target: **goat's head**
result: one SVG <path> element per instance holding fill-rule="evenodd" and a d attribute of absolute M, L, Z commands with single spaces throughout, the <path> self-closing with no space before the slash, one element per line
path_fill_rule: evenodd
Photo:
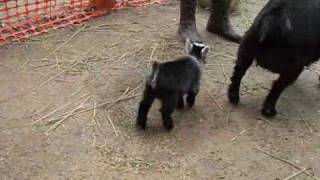
<path fill-rule="evenodd" d="M 200 62 L 202 63 L 206 63 L 206 60 L 207 54 L 209 50 L 209 46 L 206 45 L 202 43 L 198 43 L 192 42 L 188 39 L 187 38 L 185 46 L 185 50 L 187 54 L 187 55 L 191 56 L 195 58 Z"/>

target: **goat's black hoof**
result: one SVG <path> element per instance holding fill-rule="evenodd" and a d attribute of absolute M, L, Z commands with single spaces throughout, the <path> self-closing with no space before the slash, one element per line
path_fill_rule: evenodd
<path fill-rule="evenodd" d="M 164 124 L 164 126 L 167 131 L 171 131 L 174 127 L 173 123 L 166 123 L 168 124 Z"/>
<path fill-rule="evenodd" d="M 194 106 L 194 103 L 189 103 L 188 106 L 189 110 L 190 109 Z"/>
<path fill-rule="evenodd" d="M 189 98 L 187 98 L 188 109 L 189 108 L 190 109 L 194 106 L 195 102 L 195 99 Z"/>
<path fill-rule="evenodd" d="M 194 107 L 194 104 L 190 105 L 189 104 L 188 108 L 191 109 Z"/>
<path fill-rule="evenodd" d="M 229 99 L 229 102 L 234 105 L 238 105 L 240 97 L 239 99 L 239 95 L 231 94 L 228 95 Z"/>
<path fill-rule="evenodd" d="M 165 126 L 165 129 L 168 131 L 170 131 L 175 127 L 172 125 L 168 126 Z"/>
<path fill-rule="evenodd" d="M 141 120 L 138 119 L 136 123 L 136 126 L 143 130 L 147 129 L 146 128 L 146 121 L 144 121 L 140 119 Z"/>
<path fill-rule="evenodd" d="M 184 104 L 182 103 L 178 103 L 176 107 L 176 109 L 180 110 L 184 109 Z"/>
<path fill-rule="evenodd" d="M 230 103 L 234 105 L 238 105 L 240 99 L 239 94 L 238 92 L 234 92 L 234 90 L 230 87 L 228 91 L 228 98 Z"/>
<path fill-rule="evenodd" d="M 273 117 L 277 114 L 277 110 L 276 112 L 275 108 L 268 107 L 264 107 L 261 111 L 262 114 L 266 117 Z"/>
<path fill-rule="evenodd" d="M 136 125 L 139 129 L 144 130 L 146 129 L 146 124 L 144 123 L 137 123 Z"/>

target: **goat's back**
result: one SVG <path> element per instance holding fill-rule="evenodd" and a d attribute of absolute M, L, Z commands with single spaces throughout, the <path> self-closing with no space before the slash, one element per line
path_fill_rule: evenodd
<path fill-rule="evenodd" d="M 277 47 L 275 46 L 283 47 L 283 46 L 295 48 L 315 48 L 320 46 L 320 0 L 270 0 L 267 4 L 262 10 L 256 18 L 254 23 L 251 28 L 258 31 L 258 37 L 260 42 L 262 46 L 270 46 Z"/>
<path fill-rule="evenodd" d="M 157 88 L 160 89 L 167 90 L 171 90 L 183 92 L 187 92 L 193 84 L 200 80 L 200 69 L 199 65 L 195 60 L 191 60 L 190 57 L 186 56 L 174 61 L 171 61 L 160 64 L 159 68 L 159 72 L 157 82 Z"/>

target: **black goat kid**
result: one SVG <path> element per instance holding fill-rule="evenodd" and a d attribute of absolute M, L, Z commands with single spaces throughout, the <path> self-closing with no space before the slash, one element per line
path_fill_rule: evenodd
<path fill-rule="evenodd" d="M 209 48 L 203 44 L 195 43 L 191 43 L 188 39 L 186 42 L 186 51 L 187 55 L 176 60 L 163 63 L 154 62 L 152 68 L 152 73 L 147 79 L 142 101 L 140 102 L 136 124 L 145 130 L 147 119 L 147 115 L 154 100 L 157 98 L 162 102 L 162 106 L 160 110 L 162 117 L 163 125 L 167 130 L 171 130 L 174 126 L 171 116 L 175 108 L 184 108 L 184 101 L 183 96 L 187 95 L 186 101 L 189 107 L 194 106 L 196 95 L 198 94 L 199 90 L 201 74 L 201 66 L 204 65 Z"/>
<path fill-rule="evenodd" d="M 229 87 L 228 92 L 229 101 L 234 104 L 239 103 L 239 88 L 242 78 L 255 58 L 258 65 L 271 71 L 271 72 L 279 74 L 279 78 L 274 82 L 270 91 L 265 100 L 261 111 L 263 115 L 271 117 L 277 113 L 275 107 L 277 101 L 281 94 L 287 87 L 295 82 L 304 68 L 318 60 L 320 56 L 320 0 L 270 0 L 258 15 L 250 28 L 246 33 L 240 45 L 238 53 L 238 57 L 231 80 L 232 82 Z"/>

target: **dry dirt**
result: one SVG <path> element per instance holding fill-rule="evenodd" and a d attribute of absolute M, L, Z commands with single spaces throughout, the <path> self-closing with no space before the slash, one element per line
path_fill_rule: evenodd
<path fill-rule="evenodd" d="M 149 71 L 149 60 L 166 61 L 183 54 L 183 46 L 176 36 L 179 13 L 179 2 L 173 2 L 166 5 L 156 5 L 146 8 L 133 8 L 119 11 L 91 21 L 83 26 L 56 31 L 44 36 L 35 38 L 27 43 L 2 46 L 0 50 L 0 120 L 0 179 L 216 179 L 239 180 L 267 180 L 284 179 L 300 170 L 258 150 L 258 148 L 291 162 L 302 168 L 308 168 L 309 176 L 303 173 L 291 179 L 317 179 L 313 176 L 320 177 L 320 124 L 319 120 L 320 100 L 318 76 L 315 72 L 305 71 L 293 86 L 285 91 L 278 104 L 279 115 L 272 119 L 263 119 L 259 112 L 263 100 L 272 82 L 276 76 L 258 67 L 252 67 L 243 81 L 241 101 L 239 107 L 233 108 L 226 99 L 227 78 L 231 73 L 238 45 L 224 40 L 205 31 L 208 12 L 203 10 L 197 12 L 198 30 L 211 47 L 200 93 L 193 109 L 174 113 L 175 128 L 170 132 L 166 132 L 161 125 L 158 101 L 149 114 L 148 130 L 144 131 L 136 130 L 135 125 L 136 111 L 145 78 Z M 241 3 L 241 14 L 232 18 L 235 26 L 243 32 L 263 5 L 264 1 L 249 0 Z M 319 66 L 313 66 L 319 71 Z"/>

